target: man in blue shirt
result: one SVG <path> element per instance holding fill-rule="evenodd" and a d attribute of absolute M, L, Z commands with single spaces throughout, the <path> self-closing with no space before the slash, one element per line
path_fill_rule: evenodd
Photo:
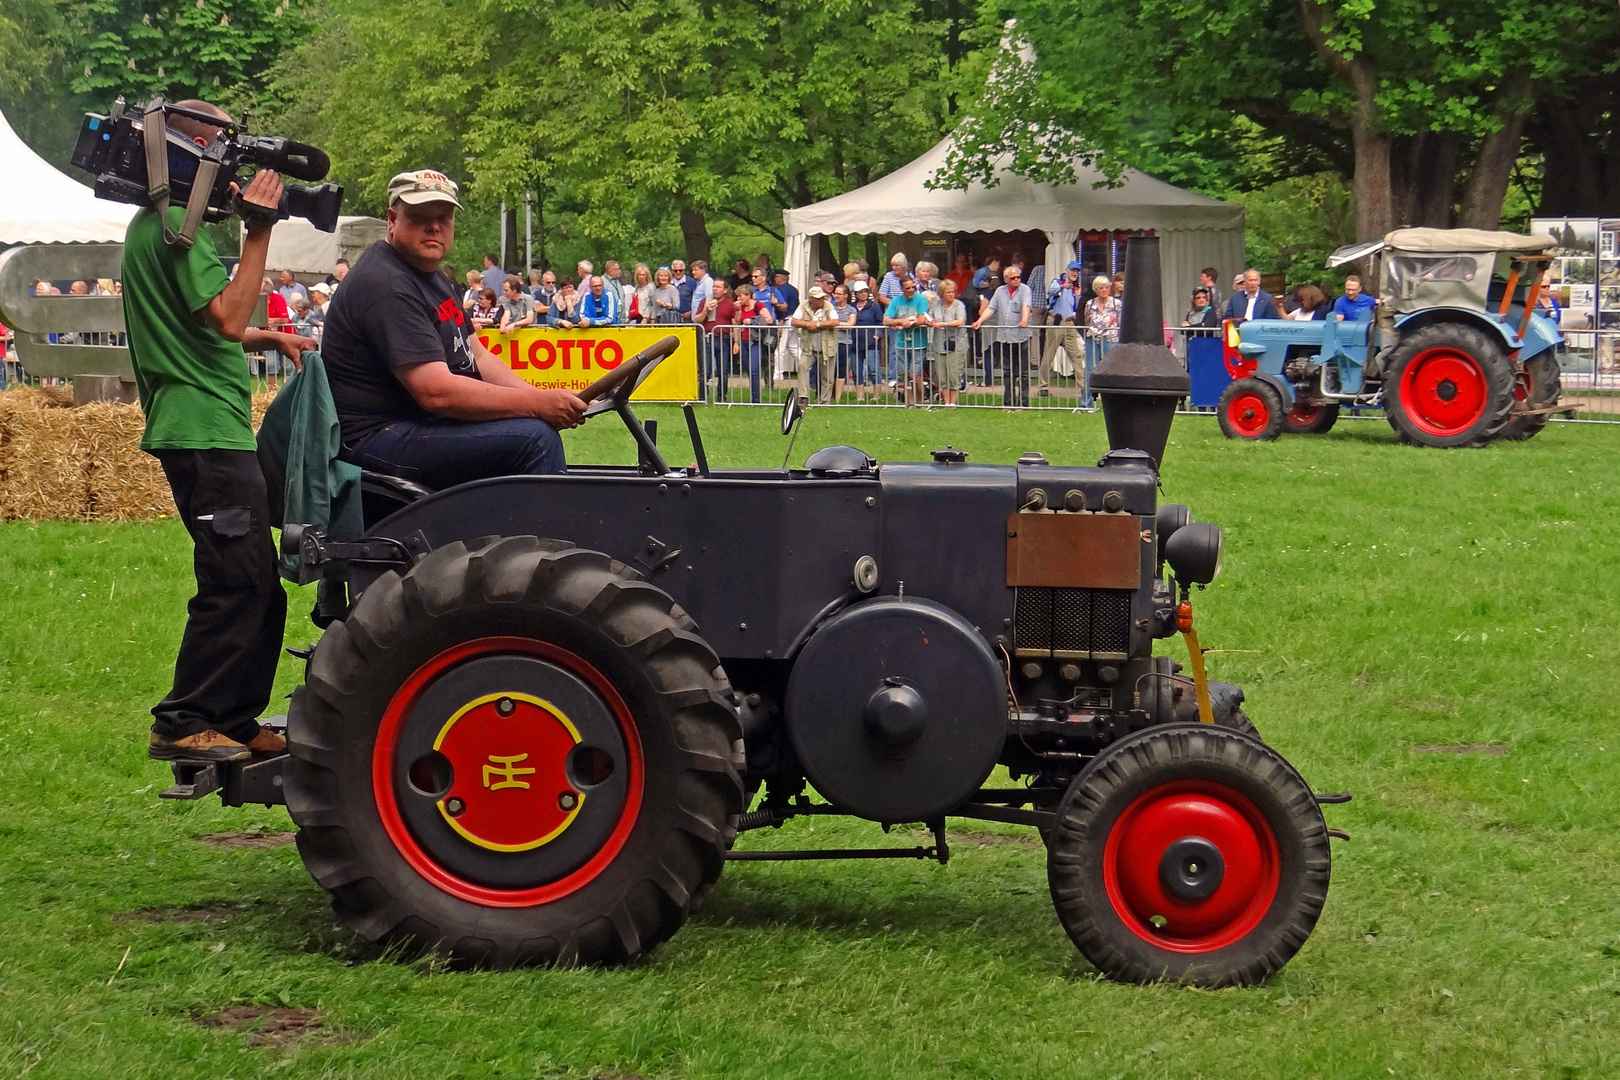
<path fill-rule="evenodd" d="M 909 377 L 913 404 L 920 402 L 924 361 L 931 322 L 928 296 L 918 289 L 916 279 L 907 274 L 900 279 L 901 294 L 890 301 L 885 312 L 884 324 L 894 330 L 890 370 L 898 394 L 904 393 Z"/>
<path fill-rule="evenodd" d="M 1079 261 L 1070 261 L 1066 273 L 1057 279 L 1048 295 L 1047 308 L 1056 325 L 1047 331 L 1038 371 L 1039 386 L 1038 397 L 1050 397 L 1050 376 L 1058 349 L 1063 348 L 1072 364 L 1084 354 L 1076 326 L 1082 303 L 1082 287 L 1079 279 L 1082 265 Z"/>
<path fill-rule="evenodd" d="M 495 292 L 497 296 L 501 295 L 502 289 L 507 272 L 499 266 L 497 256 L 493 253 L 485 253 L 484 258 L 484 268 L 481 273 L 482 286 Z"/>
<path fill-rule="evenodd" d="M 1377 300 L 1361 291 L 1361 282 L 1359 277 L 1352 275 L 1346 278 L 1344 294 L 1334 301 L 1333 314 L 1337 320 L 1357 322 L 1372 319 Z"/>
<path fill-rule="evenodd" d="M 778 268 L 772 271 L 773 285 L 774 290 L 784 302 L 785 310 L 790 313 L 797 311 L 800 305 L 801 299 L 797 288 L 790 284 L 790 273 L 785 269 Z M 831 296 L 831 290 L 827 289 L 827 296 Z"/>
<path fill-rule="evenodd" d="M 692 310 L 692 298 L 697 282 L 686 273 L 686 265 L 683 260 L 677 259 L 671 262 L 671 283 L 676 289 L 679 297 L 677 307 L 678 314 L 684 318 L 689 316 Z"/>
<path fill-rule="evenodd" d="M 704 305 L 714 294 L 714 279 L 708 272 L 708 263 L 704 260 L 695 260 L 692 265 L 693 275 L 693 287 L 688 307 L 686 312 L 694 321 L 698 320 Z"/>
<path fill-rule="evenodd" d="M 589 278 L 589 292 L 579 303 L 576 309 L 576 324 L 582 328 L 617 325 L 617 306 L 612 302 L 602 276 L 594 275 Z"/>

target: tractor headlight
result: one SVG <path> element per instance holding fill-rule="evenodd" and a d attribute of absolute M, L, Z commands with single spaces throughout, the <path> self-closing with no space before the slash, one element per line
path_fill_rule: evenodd
<path fill-rule="evenodd" d="M 1224 551 L 1224 538 L 1221 528 L 1209 523 L 1195 522 L 1179 528 L 1163 545 L 1162 552 L 1179 583 L 1207 585 L 1217 577 L 1221 568 Z"/>

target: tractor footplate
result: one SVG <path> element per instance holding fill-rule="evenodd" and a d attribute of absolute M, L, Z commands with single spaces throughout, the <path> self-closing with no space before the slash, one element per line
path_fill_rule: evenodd
<path fill-rule="evenodd" d="M 284 753 L 271 757 L 243 762 L 218 762 L 212 763 L 170 762 L 176 783 L 160 794 L 159 798 L 179 800 L 196 800 L 218 791 L 224 806 L 237 807 L 252 803 L 268 806 L 285 803 L 282 773 L 289 756 Z"/>
<path fill-rule="evenodd" d="M 219 773 L 221 763 L 194 763 L 177 761 L 171 763 L 175 784 L 159 794 L 163 799 L 192 800 L 199 799 L 220 789 L 221 781 Z"/>

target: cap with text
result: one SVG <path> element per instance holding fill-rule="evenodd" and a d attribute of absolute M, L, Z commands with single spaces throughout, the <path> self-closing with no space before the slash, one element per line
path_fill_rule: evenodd
<path fill-rule="evenodd" d="M 388 186 L 388 200 L 390 207 L 397 202 L 403 202 L 409 205 L 420 205 L 433 202 L 447 202 L 459 209 L 461 205 L 458 198 L 458 185 L 442 173 L 432 170 L 418 170 L 398 174 L 393 177 Z"/>

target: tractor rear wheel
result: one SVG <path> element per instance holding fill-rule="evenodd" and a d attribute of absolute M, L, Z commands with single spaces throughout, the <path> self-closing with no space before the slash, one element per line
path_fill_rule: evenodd
<path fill-rule="evenodd" d="M 1500 436 L 1510 418 L 1513 401 L 1514 370 L 1502 348 L 1479 329 L 1454 323 L 1442 323 L 1423 327 L 1400 342 L 1391 356 L 1385 381 L 1384 406 L 1390 422 L 1405 441 L 1431 447 L 1481 447 Z"/>
<path fill-rule="evenodd" d="M 1107 977 L 1128 982 L 1172 981 L 1207 987 L 1255 984 L 1276 972 L 1300 949 L 1313 930 L 1325 901 L 1330 875 L 1329 841 L 1321 812 L 1309 787 L 1285 759 L 1255 738 L 1209 725 L 1177 724 L 1147 729 L 1108 747 L 1074 779 L 1061 802 L 1047 842 L 1049 885 L 1059 919 L 1079 950 Z"/>
<path fill-rule="evenodd" d="M 1218 421 L 1225 437 L 1255 441 L 1269 441 L 1277 438 L 1284 426 L 1284 409 L 1280 393 L 1267 382 L 1253 377 L 1233 381 L 1222 393 L 1217 408 Z"/>
<path fill-rule="evenodd" d="M 1514 386 L 1514 411 L 1500 438 L 1508 440 L 1521 441 L 1534 437 L 1548 424 L 1550 412 L 1521 413 L 1520 409 L 1539 410 L 1551 408 L 1557 404 L 1561 390 L 1561 370 L 1554 352 L 1550 348 L 1523 362 L 1523 378 L 1516 378 Z"/>
<path fill-rule="evenodd" d="M 370 941 L 407 943 L 467 963 L 499 969 L 524 964 L 605 964 L 632 961 L 672 935 L 706 896 L 721 871 L 743 799 L 733 751 L 741 735 L 725 674 L 690 619 L 668 595 L 603 554 L 523 535 L 446 545 L 403 574 L 389 573 L 366 590 L 347 618 L 325 631 L 291 706 L 286 797 L 301 855 L 312 876 L 332 894 L 339 920 Z"/>
<path fill-rule="evenodd" d="M 1340 407 L 1337 403 L 1321 404 L 1308 404 L 1300 400 L 1296 399 L 1293 409 L 1285 414 L 1284 431 L 1296 434 L 1318 434 L 1327 432 L 1334 426 L 1339 416 Z"/>

